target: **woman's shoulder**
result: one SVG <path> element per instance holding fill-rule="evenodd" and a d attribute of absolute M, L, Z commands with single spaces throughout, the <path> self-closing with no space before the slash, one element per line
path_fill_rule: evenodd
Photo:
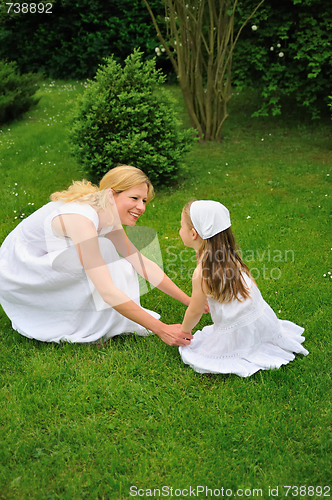
<path fill-rule="evenodd" d="M 76 215 L 80 215 L 92 221 L 98 230 L 99 220 L 98 215 L 95 209 L 90 205 L 86 203 L 68 202 L 70 203 L 57 202 L 56 201 L 57 205 L 54 209 L 54 216 L 59 215 L 69 215 L 71 214 Z"/>

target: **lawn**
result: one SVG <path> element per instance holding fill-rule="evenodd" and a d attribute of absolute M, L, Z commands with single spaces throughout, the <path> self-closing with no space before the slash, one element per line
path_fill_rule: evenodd
<path fill-rule="evenodd" d="M 0 500 L 88 500 L 173 497 L 218 498 L 241 496 L 247 498 L 332 497 L 331 472 L 332 437 L 331 322 L 332 259 L 331 215 L 332 146 L 331 119 L 311 122 L 288 107 L 283 117 L 251 119 L 256 96 L 250 93 L 234 94 L 222 144 L 196 144 L 185 160 L 186 169 L 172 188 L 159 189 L 139 224 L 153 228 L 157 232 L 165 270 L 183 290 L 190 294 L 190 278 L 194 266 L 193 255 L 183 247 L 178 234 L 182 207 L 190 198 L 219 200 L 231 211 L 232 225 L 245 262 L 251 270 L 264 297 L 281 319 L 291 320 L 305 328 L 305 346 L 310 352 L 278 370 L 259 372 L 247 379 L 231 375 L 201 375 L 182 364 L 177 348 L 166 346 L 155 336 L 144 338 L 131 335 L 114 338 L 105 344 L 86 345 L 64 344 L 45 344 L 24 338 L 14 331 L 7 316 L 0 311 Z M 19 121 L 0 127 L 0 169 L 1 217 L 0 242 L 24 218 L 47 202 L 51 193 L 67 187 L 71 181 L 82 177 L 79 166 L 71 155 L 67 138 L 71 110 L 76 96 L 84 90 L 84 82 L 47 80 L 41 85 L 39 104 Z M 142 305 L 160 313 L 164 322 L 180 323 L 186 308 L 155 289 L 142 296 Z M 171 91 L 180 98 L 180 115 L 186 120 L 178 89 L 171 86 Z M 211 323 L 210 315 L 204 315 L 197 329 Z"/>

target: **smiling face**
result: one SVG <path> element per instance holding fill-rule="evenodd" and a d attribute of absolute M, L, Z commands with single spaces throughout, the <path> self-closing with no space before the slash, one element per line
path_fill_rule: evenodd
<path fill-rule="evenodd" d="M 114 199 L 120 219 L 122 225 L 135 226 L 136 222 L 140 216 L 144 213 L 146 207 L 148 191 L 148 187 L 146 183 L 142 183 L 135 186 L 127 190 L 117 193 L 113 191 L 113 195 Z"/>

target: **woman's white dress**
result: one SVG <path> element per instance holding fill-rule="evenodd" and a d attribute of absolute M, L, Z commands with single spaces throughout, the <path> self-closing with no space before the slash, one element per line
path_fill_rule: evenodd
<path fill-rule="evenodd" d="M 294 353 L 308 354 L 307 350 L 301 345 L 305 339 L 302 334 L 305 329 L 289 321 L 279 320 L 270 306 L 264 301 L 259 290 L 249 277 L 244 275 L 251 297 L 241 302 L 234 300 L 229 303 L 220 303 L 212 299 L 208 298 L 213 325 L 205 326 L 202 330 L 195 333 L 190 345 L 178 348 L 183 361 L 199 373 L 220 373 L 227 374 L 232 373 L 244 377 L 249 376 L 261 369 L 280 368 L 281 365 L 286 364 L 294 359 Z"/>
<path fill-rule="evenodd" d="M 25 219 L 7 236 L 0 249 L 0 302 L 7 316 L 11 319 L 13 328 L 26 337 L 49 342 L 69 341 L 83 343 L 104 340 L 120 334 L 134 332 L 140 335 L 145 335 L 149 333 L 144 327 L 128 319 L 104 302 L 81 265 L 77 252 L 71 240 L 55 233 L 52 227 L 52 219 L 60 214 L 79 214 L 91 220 L 98 231 L 99 221 L 97 213 L 89 204 L 50 202 Z M 113 228 L 109 227 L 99 234 L 99 246 L 115 285 L 139 306 L 140 304 L 140 292 L 137 274 L 132 265 L 118 254 L 113 244 L 104 235 Z M 156 318 L 160 317 L 157 313 L 144 309 Z"/>

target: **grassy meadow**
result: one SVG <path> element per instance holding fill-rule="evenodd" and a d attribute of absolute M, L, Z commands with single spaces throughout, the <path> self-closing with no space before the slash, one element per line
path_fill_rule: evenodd
<path fill-rule="evenodd" d="M 12 329 L 10 321 L 0 309 L 0 500 L 127 500 L 131 498 L 220 498 L 240 496 L 247 498 L 331 498 L 332 407 L 331 352 L 332 233 L 331 229 L 332 132 L 331 119 L 311 122 L 288 106 L 283 117 L 251 119 L 256 95 L 247 93 L 235 94 L 230 104 L 230 116 L 225 123 L 223 144 L 197 144 L 185 158 L 185 170 L 174 187 L 158 189 L 139 224 L 156 229 L 163 257 L 164 269 L 181 288 L 190 294 L 190 278 L 194 265 L 193 254 L 184 247 L 178 235 L 182 207 L 190 198 L 219 200 L 230 209 L 233 229 L 245 261 L 251 270 L 264 297 L 281 319 L 291 320 L 305 328 L 305 346 L 310 352 L 278 370 L 259 372 L 246 379 L 233 375 L 201 375 L 182 364 L 177 348 L 165 345 L 156 337 L 119 336 L 102 345 L 47 344 L 24 338 Z M 73 179 L 83 178 L 79 166 L 71 155 L 67 137 L 71 110 L 76 96 L 84 90 L 84 82 L 47 80 L 40 86 L 40 103 L 20 120 L 0 127 L 0 243 L 19 222 L 48 201 L 50 193 L 67 187 Z M 185 307 L 155 289 L 142 296 L 142 306 L 158 311 L 166 323 L 181 323 Z M 187 122 L 178 88 L 171 86 L 170 91 L 179 97 L 180 115 Z M 210 315 L 204 315 L 197 328 L 211 323 Z"/>

